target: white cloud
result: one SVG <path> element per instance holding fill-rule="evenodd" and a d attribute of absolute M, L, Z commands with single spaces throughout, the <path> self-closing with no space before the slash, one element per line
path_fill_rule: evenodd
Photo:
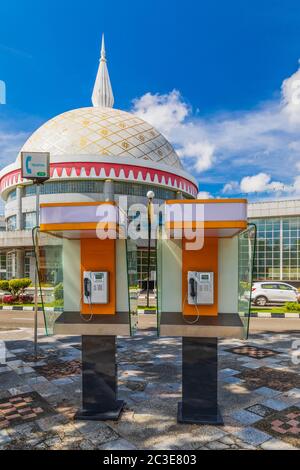
<path fill-rule="evenodd" d="M 182 98 L 178 91 L 163 95 L 149 93 L 134 101 L 133 111 L 159 129 L 173 144 L 187 169 L 201 180 L 206 179 L 211 185 L 215 181 L 219 186 L 222 181 L 223 192 L 227 193 L 245 190 L 250 193 L 255 192 L 296 192 L 294 175 L 300 170 L 300 69 L 282 82 L 280 98 L 259 105 L 253 110 L 228 113 L 218 113 L 207 118 L 192 114 L 192 109 Z"/>
<path fill-rule="evenodd" d="M 163 129 L 164 134 L 168 135 L 173 132 L 174 127 L 176 127 L 185 120 L 189 113 L 189 106 L 181 100 L 180 93 L 176 90 L 174 90 L 168 94 L 163 95 L 147 93 L 140 98 L 133 101 L 133 109 L 136 114 L 150 123 L 155 123 L 156 128 Z"/>
<path fill-rule="evenodd" d="M 271 176 L 265 173 L 260 173 L 255 175 L 243 177 L 240 182 L 233 181 L 225 185 L 223 189 L 223 193 L 233 194 L 240 193 L 244 193 L 248 194 L 255 193 L 268 193 L 272 192 L 276 194 L 277 197 L 284 195 L 296 196 L 300 195 L 300 175 L 297 175 L 290 184 L 285 184 L 279 181 L 272 181 Z"/>
<path fill-rule="evenodd" d="M 213 197 L 209 192 L 205 191 L 200 191 L 197 195 L 197 199 L 209 199 Z"/>
<path fill-rule="evenodd" d="M 183 158 L 191 157 L 195 159 L 194 166 L 199 173 L 210 168 L 213 162 L 214 146 L 208 142 L 202 141 L 191 143 L 182 144 L 182 147 L 177 150 L 178 155 Z"/>
<path fill-rule="evenodd" d="M 204 135 L 200 135 L 200 130 L 198 126 L 195 126 L 193 121 L 188 118 L 191 116 L 191 108 L 182 99 L 180 94 L 176 89 L 168 94 L 163 95 L 147 93 L 139 99 L 134 100 L 133 105 L 133 112 L 148 122 L 152 124 L 164 134 L 173 144 L 176 148 L 178 155 L 182 158 L 189 168 L 195 169 L 197 173 L 209 169 L 213 164 L 214 145 L 207 140 Z"/>

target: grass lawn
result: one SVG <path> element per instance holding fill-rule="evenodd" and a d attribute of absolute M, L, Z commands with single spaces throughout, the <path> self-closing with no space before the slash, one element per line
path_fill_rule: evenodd
<path fill-rule="evenodd" d="M 261 313 L 265 312 L 268 313 L 294 313 L 295 315 L 299 315 L 300 312 L 288 312 L 285 308 L 284 306 L 280 307 L 263 307 L 259 308 L 255 307 L 251 307 L 251 312 L 256 313 L 256 312 Z"/>

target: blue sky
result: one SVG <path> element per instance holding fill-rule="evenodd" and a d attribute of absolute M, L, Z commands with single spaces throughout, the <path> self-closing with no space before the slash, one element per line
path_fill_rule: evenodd
<path fill-rule="evenodd" d="M 201 191 L 216 196 L 246 195 L 251 199 L 300 197 L 300 188 L 300 76 L 298 61 L 300 54 L 300 1 L 253 0 L 249 1 L 144 0 L 112 1 L 5 0 L 0 6 L 0 80 L 5 81 L 7 88 L 7 104 L 0 106 L 0 167 L 14 160 L 18 150 L 29 134 L 47 119 L 67 110 L 90 105 L 90 99 L 98 64 L 101 35 L 105 31 L 109 70 L 115 97 L 115 108 L 133 111 L 148 120 L 166 135 L 175 146 L 185 165 L 198 179 Z"/>

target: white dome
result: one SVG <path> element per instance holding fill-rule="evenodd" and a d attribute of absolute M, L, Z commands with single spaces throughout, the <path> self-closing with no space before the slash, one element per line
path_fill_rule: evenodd
<path fill-rule="evenodd" d="M 151 167 L 151 162 L 166 165 L 175 169 L 183 169 L 180 159 L 170 143 L 151 125 L 133 114 L 111 108 L 87 107 L 73 110 L 63 113 L 48 121 L 32 134 L 20 151 L 42 152 L 47 150 L 52 156 L 81 155 L 98 155 L 119 158 L 116 162 L 121 163 L 124 156 L 133 158 L 142 161 L 148 161 Z"/>

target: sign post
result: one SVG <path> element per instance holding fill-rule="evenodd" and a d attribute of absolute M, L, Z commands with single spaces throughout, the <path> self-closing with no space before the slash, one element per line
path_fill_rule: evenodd
<path fill-rule="evenodd" d="M 22 178 L 31 180 L 36 186 L 36 225 L 35 229 L 38 230 L 39 226 L 40 200 L 40 185 L 42 184 L 50 178 L 50 156 L 49 152 L 21 152 L 21 174 Z M 37 360 L 38 322 L 38 303 L 39 263 L 39 253 L 37 240 L 33 231 L 33 239 L 36 262 L 35 279 L 35 298 L 34 321 L 34 347 L 35 357 Z"/>

